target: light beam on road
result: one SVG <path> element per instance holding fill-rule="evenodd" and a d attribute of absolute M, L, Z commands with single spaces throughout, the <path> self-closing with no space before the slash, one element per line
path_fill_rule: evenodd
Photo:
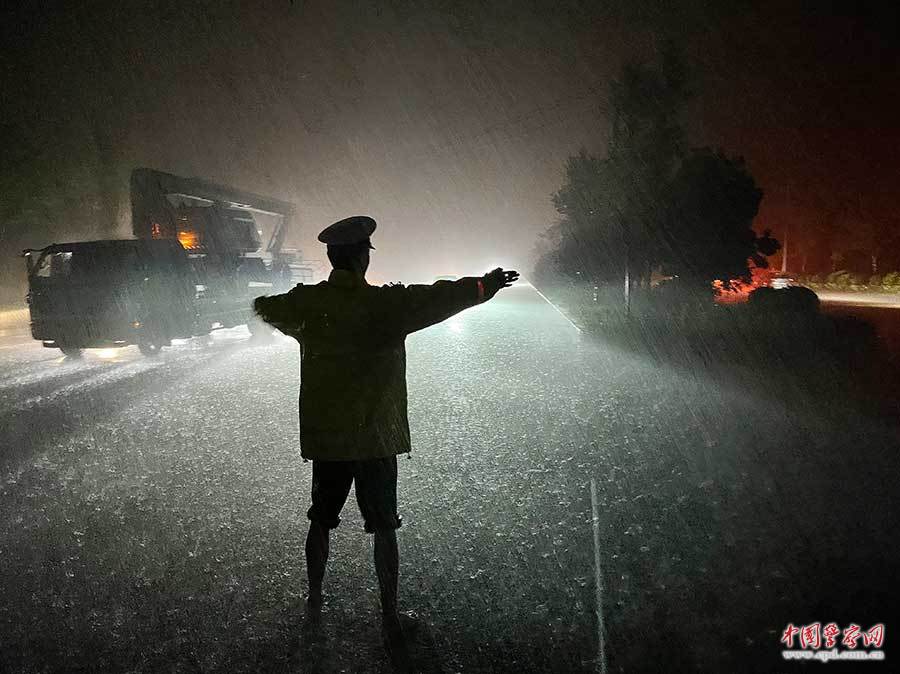
<path fill-rule="evenodd" d="M 514 285 L 526 285 L 530 287 L 546 302 L 551 306 L 570 324 L 580 333 L 582 330 L 551 301 L 532 284 L 526 281 L 521 281 Z"/>

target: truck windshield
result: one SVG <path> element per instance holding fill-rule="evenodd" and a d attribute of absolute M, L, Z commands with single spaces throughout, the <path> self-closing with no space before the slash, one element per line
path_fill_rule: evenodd
<path fill-rule="evenodd" d="M 71 265 L 72 252 L 59 252 L 41 255 L 34 273 L 36 276 L 44 278 L 69 276 Z"/>
<path fill-rule="evenodd" d="M 100 247 L 85 249 L 76 249 L 72 251 L 61 251 L 45 254 L 39 260 L 34 272 L 35 276 L 45 278 L 68 278 L 75 281 L 87 281 L 119 277 L 142 272 L 143 265 L 139 263 L 137 252 L 133 247 Z"/>

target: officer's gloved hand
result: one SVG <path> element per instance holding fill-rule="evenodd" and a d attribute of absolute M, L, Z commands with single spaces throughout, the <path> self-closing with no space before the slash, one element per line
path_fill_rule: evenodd
<path fill-rule="evenodd" d="M 499 267 L 481 277 L 484 287 L 485 300 L 490 299 L 501 289 L 512 285 L 519 277 L 519 272 L 511 270 L 504 270 Z"/>

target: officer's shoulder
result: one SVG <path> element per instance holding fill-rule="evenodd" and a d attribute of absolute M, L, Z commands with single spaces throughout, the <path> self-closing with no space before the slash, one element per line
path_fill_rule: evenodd
<path fill-rule="evenodd" d="M 317 283 L 311 284 L 297 283 L 289 292 L 298 294 L 317 288 L 322 288 L 328 286 L 327 280 L 323 280 Z"/>
<path fill-rule="evenodd" d="M 401 292 L 407 288 L 403 283 L 399 282 L 388 282 L 390 283 L 383 284 L 379 286 L 374 286 L 379 292 L 394 293 Z"/>
<path fill-rule="evenodd" d="M 302 283 L 297 283 L 289 290 L 287 292 L 288 295 L 297 295 L 303 293 L 306 286 Z"/>
<path fill-rule="evenodd" d="M 317 289 L 324 286 L 325 282 L 314 284 L 296 283 L 284 296 L 295 302 L 307 302 L 317 295 Z"/>
<path fill-rule="evenodd" d="M 404 301 L 408 291 L 408 287 L 402 283 L 398 282 L 392 282 L 376 286 L 370 286 L 370 291 L 375 299 L 386 302 L 391 302 Z"/>

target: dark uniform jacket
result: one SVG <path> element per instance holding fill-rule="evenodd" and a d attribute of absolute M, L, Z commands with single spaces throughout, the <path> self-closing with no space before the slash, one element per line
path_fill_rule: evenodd
<path fill-rule="evenodd" d="M 300 402 L 300 440 L 302 457 L 315 460 L 360 460 L 384 457 L 411 452 L 407 413 L 406 362 L 405 339 L 408 334 L 437 323 L 481 301 L 483 296 L 479 278 L 468 277 L 453 281 L 439 281 L 431 285 L 397 285 L 372 286 L 352 272 L 334 269 L 326 281 L 313 285 L 299 284 L 286 294 L 257 298 L 253 306 L 261 318 L 297 340 L 301 347 Z"/>

